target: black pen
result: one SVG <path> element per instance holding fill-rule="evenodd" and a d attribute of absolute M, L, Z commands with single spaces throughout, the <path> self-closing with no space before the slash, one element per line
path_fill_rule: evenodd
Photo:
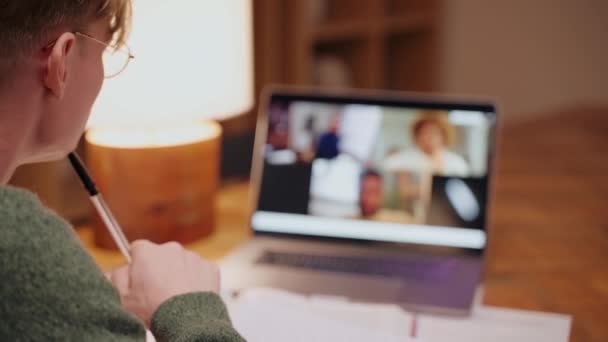
<path fill-rule="evenodd" d="M 110 211 L 84 165 L 76 153 L 72 152 L 68 156 L 69 161 L 80 179 L 84 187 L 89 194 L 90 199 L 117 245 L 119 249 L 130 264 L 131 260 L 131 256 L 129 250 L 129 242 L 115 218 Z"/>

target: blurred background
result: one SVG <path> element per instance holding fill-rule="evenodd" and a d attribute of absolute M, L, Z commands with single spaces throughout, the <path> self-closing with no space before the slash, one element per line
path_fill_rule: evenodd
<path fill-rule="evenodd" d="M 257 100 L 262 87 L 272 83 L 450 93 L 496 97 L 501 103 L 501 120 L 506 124 L 525 122 L 560 114 L 573 108 L 595 110 L 608 107 L 608 46 L 605 42 L 608 35 L 608 2 L 601 0 L 577 0 L 495 1 L 475 0 L 453 1 L 429 0 L 255 0 L 253 4 L 255 95 Z M 45 202 L 65 216 L 77 222 L 86 218 L 89 209 L 87 200 L 65 162 L 22 167 L 12 180 L 13 184 L 27 187 L 39 193 Z M 249 173 L 257 105 L 250 112 L 221 123 L 224 130 L 222 145 L 222 179 L 246 178 Z"/>

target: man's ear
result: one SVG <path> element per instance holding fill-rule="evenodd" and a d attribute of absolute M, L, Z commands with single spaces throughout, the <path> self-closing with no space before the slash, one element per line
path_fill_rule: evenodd
<path fill-rule="evenodd" d="M 63 33 L 58 39 L 52 48 L 47 60 L 46 67 L 46 72 L 44 78 L 45 87 L 55 96 L 60 99 L 63 97 L 67 82 L 68 76 L 71 72 L 71 65 L 70 60 L 73 53 L 76 38 L 73 33 Z"/>

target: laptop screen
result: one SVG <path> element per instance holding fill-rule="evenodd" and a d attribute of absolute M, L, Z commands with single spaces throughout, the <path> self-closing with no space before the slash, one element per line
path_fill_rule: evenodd
<path fill-rule="evenodd" d="M 356 97 L 275 94 L 270 97 L 258 135 L 263 142 L 263 154 L 258 161 L 260 186 L 257 208 L 252 217 L 252 227 L 256 232 L 456 247 L 481 250 L 486 246 L 486 217 L 488 185 L 495 118 L 494 106 L 487 104 L 453 103 L 443 101 L 400 98 Z"/>

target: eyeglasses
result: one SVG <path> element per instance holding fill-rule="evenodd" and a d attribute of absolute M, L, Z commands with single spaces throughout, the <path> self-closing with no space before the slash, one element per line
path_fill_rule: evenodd
<path fill-rule="evenodd" d="M 127 45 L 123 45 L 122 47 L 118 48 L 102 41 L 90 35 L 80 32 L 74 32 L 75 35 L 86 38 L 105 47 L 102 58 L 104 69 L 104 77 L 107 79 L 114 78 L 123 72 L 135 57 Z M 54 46 L 56 42 L 56 40 L 46 46 L 45 49 L 48 49 Z"/>
<path fill-rule="evenodd" d="M 75 35 L 87 38 L 95 42 L 104 46 L 105 48 L 103 55 L 104 75 L 106 79 L 115 77 L 122 73 L 127 67 L 131 60 L 135 58 L 130 49 L 127 45 L 117 48 L 85 33 L 75 32 Z"/>

